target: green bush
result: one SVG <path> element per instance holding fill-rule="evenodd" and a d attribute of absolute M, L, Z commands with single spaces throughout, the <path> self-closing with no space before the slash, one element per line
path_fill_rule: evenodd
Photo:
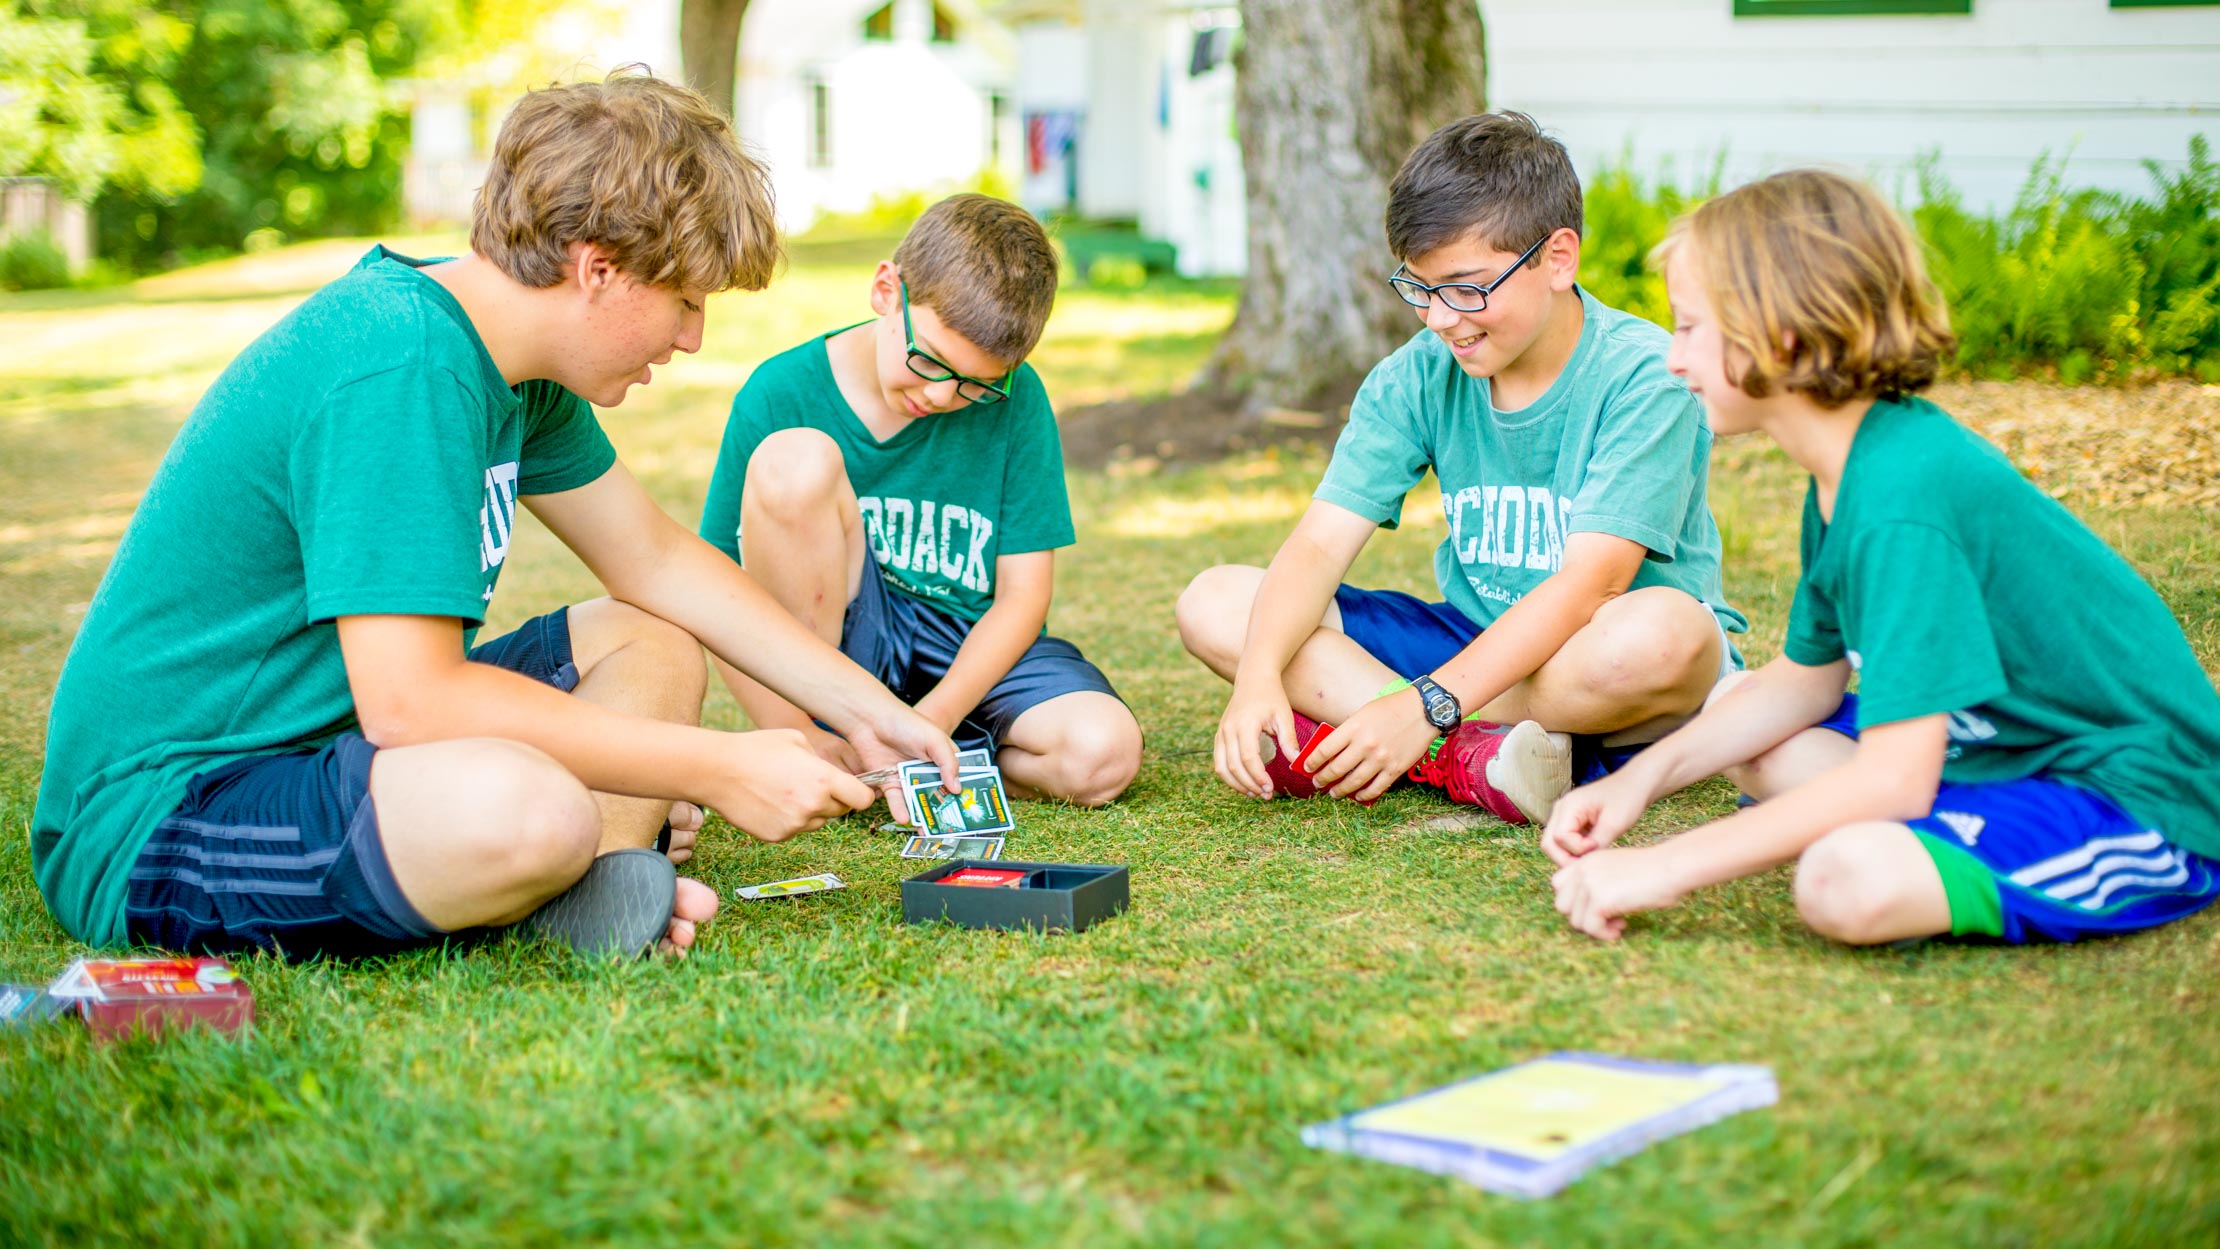
<path fill-rule="evenodd" d="M 1971 212 L 1929 159 L 1918 170 L 1916 199 L 1907 212 L 1926 248 L 1933 277 L 1948 303 L 1959 340 L 1956 369 L 1980 378 L 2045 374 L 2070 383 L 2158 375 L 2220 380 L 2220 167 L 2202 136 L 2191 139 L 2187 167 L 2172 176 L 2152 162 L 2152 198 L 2066 188 L 2062 160 L 2038 159 L 2011 208 L 1999 216 Z M 1666 177 L 1647 182 L 1621 161 L 1588 181 L 1581 281 L 1599 300 L 1664 324 L 1669 322 L 1661 278 L 1646 265 L 1647 254 L 1675 218 L 1718 191 L 1718 167 L 1701 190 L 1686 191 Z"/>
<path fill-rule="evenodd" d="M 66 255 L 47 233 L 40 231 L 13 236 L 0 245 L 0 288 L 16 291 L 56 289 L 70 285 L 71 277 Z"/>

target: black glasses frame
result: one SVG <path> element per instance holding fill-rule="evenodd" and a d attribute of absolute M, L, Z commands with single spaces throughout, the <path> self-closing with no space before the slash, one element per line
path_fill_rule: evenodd
<path fill-rule="evenodd" d="M 967 377 L 918 347 L 912 326 L 906 284 L 904 279 L 900 284 L 901 299 L 906 345 L 906 365 L 915 375 L 929 382 L 958 381 L 957 393 L 971 403 L 980 404 L 998 403 L 1008 398 L 1007 375 L 1000 383 Z"/>
<path fill-rule="evenodd" d="M 1485 310 L 1489 296 L 1512 275 L 1521 270 L 1551 236 L 1546 236 L 1529 247 L 1494 279 L 1484 285 L 1469 283 L 1426 284 L 1406 275 L 1407 265 L 1400 265 L 1388 279 L 1390 285 L 1406 304 L 1422 309 L 1430 307 L 1433 300 L 1438 297 L 1446 307 L 1458 312 L 1477 313 Z M 1459 299 L 1471 299 L 1470 307 Z"/>

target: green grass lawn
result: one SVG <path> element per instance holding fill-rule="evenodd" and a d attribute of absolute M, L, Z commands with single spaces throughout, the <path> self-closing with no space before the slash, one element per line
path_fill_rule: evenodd
<path fill-rule="evenodd" d="M 344 966 L 241 960 L 261 1017 L 252 1036 L 95 1046 L 74 1026 L 0 1035 L 0 1243 L 1159 1245 L 1689 1244 L 1942 1245 L 2212 1244 L 2220 1232 L 2220 1079 L 2214 1073 L 2220 918 L 2211 914 L 2135 939 L 2025 950 L 1942 944 L 1904 952 L 1846 951 L 1799 928 L 1783 872 L 1710 891 L 1602 946 L 1561 925 L 1532 836 L 1500 826 L 1444 835 L 1410 828 L 1445 805 L 1401 790 L 1368 811 L 1344 804 L 1253 804 L 1216 783 L 1206 756 L 1222 690 L 1177 648 L 1170 606 L 1193 572 L 1223 560 L 1264 561 L 1302 508 L 1319 461 L 1267 454 L 1176 474 L 1073 477 L 1080 543 L 1065 555 L 1053 628 L 1077 641 L 1117 679 L 1149 734 L 1146 767 L 1124 801 L 1098 812 L 1020 803 L 1012 856 L 1130 865 L 1133 909 L 1082 936 L 904 927 L 895 886 L 914 867 L 862 816 L 781 846 L 757 845 L 714 823 L 695 870 L 729 899 L 682 964 L 592 965 L 521 943 Z M 0 981 L 46 979 L 80 951 L 48 917 L 31 881 L 27 838 L 53 676 L 136 497 L 191 401 L 235 350 L 360 249 L 319 244 L 111 291 L 0 299 Z M 1774 1067 L 1782 1101 L 1598 1170 L 1553 1201 L 1522 1203 L 1414 1172 L 1302 1148 L 1302 1125 L 1563 1047 Z M 605 418 L 622 455 L 673 514 L 696 518 L 731 392 L 764 356 L 861 313 L 866 256 L 803 253 L 770 294 L 716 299 L 706 349 Z M 1067 292 L 1036 362 L 1063 405 L 1162 390 L 1199 363 L 1232 307 L 1226 291 L 1163 287 L 1125 296 Z M 1775 453 L 1735 446 L 1714 474 L 1732 597 L 1758 622 L 1747 652 L 1776 651 L 1794 578 L 1796 477 Z M 2086 513 L 2168 596 L 2208 669 L 2220 667 L 2220 521 L 2183 510 Z M 536 527 L 520 531 L 490 630 L 596 591 L 577 564 Z M 1440 513 L 1414 499 L 1408 531 L 1377 540 L 1358 570 L 1365 582 L 1422 587 Z M 828 869 L 851 882 L 846 892 L 757 905 L 730 901 L 732 886 Z M 1731 792 L 1716 782 L 1659 806 L 1643 829 L 1660 834 L 1725 812 Z M 721 699 L 711 723 L 741 723 Z"/>

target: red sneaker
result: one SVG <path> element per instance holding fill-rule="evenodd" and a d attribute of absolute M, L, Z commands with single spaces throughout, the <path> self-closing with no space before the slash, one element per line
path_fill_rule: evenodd
<path fill-rule="evenodd" d="M 1292 713 L 1299 754 L 1291 757 L 1280 752 L 1276 739 L 1268 734 L 1265 770 L 1273 785 L 1274 795 L 1300 799 L 1319 797 L 1321 792 L 1312 776 L 1300 766 L 1302 759 L 1325 729 L 1321 724 L 1298 713 Z"/>
<path fill-rule="evenodd" d="M 1555 800 L 1571 787 L 1571 744 L 1567 734 L 1548 732 L 1531 719 L 1510 727 L 1474 719 L 1452 731 L 1437 750 L 1410 770 L 1409 780 L 1442 789 L 1454 802 L 1478 806 L 1511 823 L 1544 823 Z"/>

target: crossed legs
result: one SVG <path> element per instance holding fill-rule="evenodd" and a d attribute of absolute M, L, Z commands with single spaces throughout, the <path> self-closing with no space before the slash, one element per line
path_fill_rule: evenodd
<path fill-rule="evenodd" d="M 443 931 L 515 923 L 579 879 L 596 856 L 614 849 L 652 846 L 666 816 L 673 824 L 671 855 L 675 863 L 689 857 L 703 814 L 690 804 L 595 793 L 542 751 L 503 739 L 465 739 L 380 750 L 371 766 L 370 793 L 395 881 L 423 918 Z M 673 722 L 698 723 L 705 678 L 699 643 L 683 629 L 625 604 L 601 598 L 569 609 L 573 660 L 581 674 L 575 695 L 616 710 Z M 682 878 L 668 941 L 679 948 L 691 943 L 695 924 L 714 915 L 718 899 L 705 885 Z"/>

